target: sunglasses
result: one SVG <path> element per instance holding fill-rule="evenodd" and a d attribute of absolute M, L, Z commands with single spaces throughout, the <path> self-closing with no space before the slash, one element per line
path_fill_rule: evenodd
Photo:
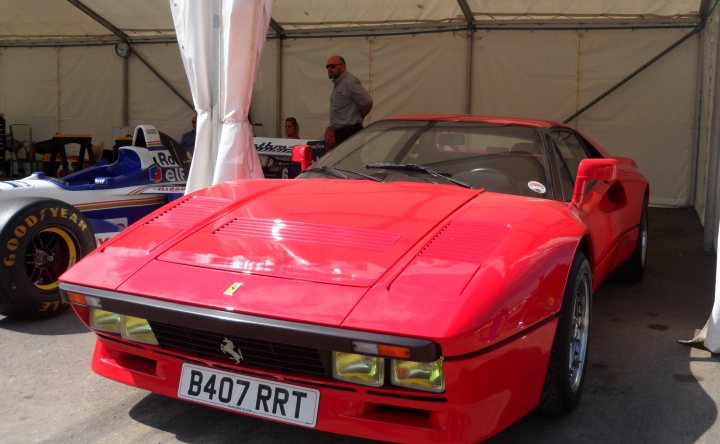
<path fill-rule="evenodd" d="M 342 63 L 338 64 L 326 64 L 325 67 L 327 69 L 333 69 L 338 66 L 342 65 Z"/>

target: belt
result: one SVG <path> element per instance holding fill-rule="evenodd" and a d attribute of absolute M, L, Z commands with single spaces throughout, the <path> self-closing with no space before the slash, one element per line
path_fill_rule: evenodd
<path fill-rule="evenodd" d="M 362 123 L 357 123 L 359 124 L 347 125 L 343 126 L 333 127 L 335 130 L 353 128 L 362 127 Z"/>

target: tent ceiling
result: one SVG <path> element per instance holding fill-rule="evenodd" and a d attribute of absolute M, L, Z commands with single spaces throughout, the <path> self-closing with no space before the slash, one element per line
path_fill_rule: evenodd
<path fill-rule="evenodd" d="M 385 0 L 277 0 L 273 12 L 273 21 L 268 37 L 310 37 L 322 34 L 353 35 L 360 33 L 409 32 L 490 27 L 615 27 L 694 26 L 702 21 L 709 4 L 717 0 L 545 0 L 539 1 L 517 0 L 396 0 L 389 2 Z M 174 41 L 175 35 L 168 0 L 34 0 L 4 0 L 0 20 L 0 46 L 102 44 L 123 39 L 138 43 L 149 41 Z"/>

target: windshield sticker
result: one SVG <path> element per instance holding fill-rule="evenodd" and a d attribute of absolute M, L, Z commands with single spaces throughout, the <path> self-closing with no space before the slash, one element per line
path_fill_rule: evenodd
<path fill-rule="evenodd" d="M 545 194 L 546 190 L 545 186 L 541 183 L 537 181 L 532 181 L 528 182 L 528 188 L 534 192 L 540 194 Z"/>

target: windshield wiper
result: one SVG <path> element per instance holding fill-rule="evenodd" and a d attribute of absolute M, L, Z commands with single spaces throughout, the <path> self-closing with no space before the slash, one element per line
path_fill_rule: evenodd
<path fill-rule="evenodd" d="M 321 167 L 310 168 L 302 172 L 318 172 L 323 173 L 337 177 L 345 179 L 349 179 L 349 177 L 342 173 L 349 173 L 353 174 L 375 181 L 379 182 L 383 182 L 383 180 L 379 178 L 352 170 L 344 169 L 336 167 L 328 166 Z"/>
<path fill-rule="evenodd" d="M 466 188 L 472 188 L 470 184 L 449 177 L 449 174 L 441 171 L 436 170 L 426 166 L 415 164 L 378 163 L 365 164 L 365 168 L 372 169 L 381 169 L 394 170 L 409 171 L 422 172 L 430 175 L 434 177 L 440 178 Z"/>

